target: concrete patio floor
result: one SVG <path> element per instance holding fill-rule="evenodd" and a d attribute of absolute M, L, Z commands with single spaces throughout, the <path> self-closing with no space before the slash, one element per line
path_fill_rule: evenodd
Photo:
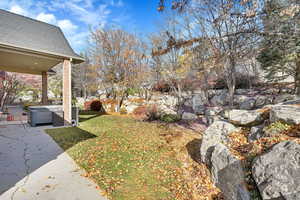
<path fill-rule="evenodd" d="M 0 125 L 0 199 L 3 200 L 105 200 L 106 198 L 102 197 L 95 183 L 88 179 L 82 176 L 85 172 L 79 168 L 73 160 L 53 141 L 51 137 L 44 133 L 44 129 L 50 127 L 37 127 L 33 128 L 24 123 L 12 125 Z"/>

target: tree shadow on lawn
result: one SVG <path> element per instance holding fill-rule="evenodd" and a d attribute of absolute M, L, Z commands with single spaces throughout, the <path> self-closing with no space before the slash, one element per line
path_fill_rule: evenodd
<path fill-rule="evenodd" d="M 88 111 L 80 111 L 79 116 L 80 114 L 79 118 L 79 122 L 84 122 L 97 117 L 104 115 L 109 115 L 108 113 L 104 112 Z"/>
<path fill-rule="evenodd" d="M 64 127 L 66 128 L 50 129 L 46 130 L 46 133 L 51 136 L 54 141 L 65 151 L 79 143 L 84 141 L 90 139 L 97 137 L 97 136 L 91 133 L 77 127 Z"/>

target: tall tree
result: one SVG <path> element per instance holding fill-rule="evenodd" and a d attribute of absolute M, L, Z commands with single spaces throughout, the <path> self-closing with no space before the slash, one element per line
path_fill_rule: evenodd
<path fill-rule="evenodd" d="M 72 75 L 73 76 L 72 79 L 74 83 L 74 89 L 80 93 L 80 97 L 81 96 L 85 99 L 86 99 L 88 94 L 89 84 L 91 84 L 91 80 L 89 78 L 90 73 L 93 73 L 92 68 L 90 61 L 90 59 L 87 54 L 87 53 L 80 55 L 83 56 L 85 58 L 85 62 L 73 66 Z"/>
<path fill-rule="evenodd" d="M 275 81 L 286 78 L 288 76 L 294 76 L 296 92 L 300 96 L 300 2 L 296 0 L 274 0 L 272 1 L 266 1 L 264 10 L 265 12 L 262 16 L 264 31 L 264 37 L 261 45 L 262 49 L 258 58 L 261 63 L 263 68 L 267 73 L 267 78 Z"/>
<path fill-rule="evenodd" d="M 257 28 L 257 18 L 255 14 L 253 14 L 253 9 L 256 7 L 251 4 L 248 4 L 243 1 L 227 0 L 198 0 L 192 1 L 192 6 L 188 6 L 188 1 L 180 1 L 174 1 L 173 8 L 181 11 L 184 9 L 193 16 L 193 27 L 199 31 L 195 34 L 191 36 L 194 36 L 188 40 L 179 40 L 174 37 L 169 37 L 169 41 L 168 46 L 154 53 L 157 55 L 163 54 L 168 52 L 175 48 L 180 48 L 188 46 L 192 46 L 196 44 L 200 44 L 208 40 L 212 50 L 211 54 L 208 58 L 211 60 L 213 59 L 216 65 L 223 65 L 223 70 L 222 72 L 225 77 L 228 89 L 229 90 L 230 104 L 233 105 L 233 99 L 236 86 L 236 72 L 240 62 L 242 62 L 245 55 L 254 48 L 258 39 L 254 33 Z"/>
<path fill-rule="evenodd" d="M 147 48 L 145 44 L 138 38 L 134 35 L 118 29 L 98 29 L 93 31 L 91 35 L 93 43 L 93 49 L 92 54 L 94 66 L 96 70 L 98 79 L 101 79 L 101 82 L 111 94 L 118 102 L 118 108 L 120 108 L 124 99 L 128 94 L 128 89 L 138 87 L 146 80 L 147 62 L 146 52 Z"/>
<path fill-rule="evenodd" d="M 23 86 L 23 84 L 17 79 L 16 75 L 11 73 L 7 73 L 4 77 L 0 77 L 0 110 L 3 110 L 6 103 L 13 103 L 7 101 L 11 100 L 13 101 L 20 90 L 22 90 Z"/>

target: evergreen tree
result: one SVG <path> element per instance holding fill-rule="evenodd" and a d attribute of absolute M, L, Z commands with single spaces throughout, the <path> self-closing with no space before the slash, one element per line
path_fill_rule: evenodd
<path fill-rule="evenodd" d="M 300 2 L 296 0 L 270 0 L 265 2 L 265 6 L 263 20 L 263 29 L 264 36 L 261 45 L 262 48 L 260 53 L 258 59 L 266 73 L 267 78 L 273 81 L 277 81 L 281 79 L 284 79 L 288 76 L 294 76 L 298 95 L 300 92 L 300 55 Z"/>

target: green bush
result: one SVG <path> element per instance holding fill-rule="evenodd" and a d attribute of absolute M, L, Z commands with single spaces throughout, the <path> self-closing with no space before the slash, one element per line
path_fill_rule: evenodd
<path fill-rule="evenodd" d="M 139 93 L 139 89 L 137 88 L 128 88 L 126 91 L 126 92 L 128 95 L 132 95 L 132 96 L 138 93 Z"/>
<path fill-rule="evenodd" d="M 160 120 L 167 123 L 173 123 L 181 120 L 180 116 L 175 114 L 165 114 L 161 116 Z"/>
<path fill-rule="evenodd" d="M 267 136 L 272 136 L 280 133 L 291 128 L 291 125 L 289 125 L 285 123 L 278 121 L 273 123 L 272 123 L 269 125 L 265 127 L 264 128 L 263 130 Z"/>

